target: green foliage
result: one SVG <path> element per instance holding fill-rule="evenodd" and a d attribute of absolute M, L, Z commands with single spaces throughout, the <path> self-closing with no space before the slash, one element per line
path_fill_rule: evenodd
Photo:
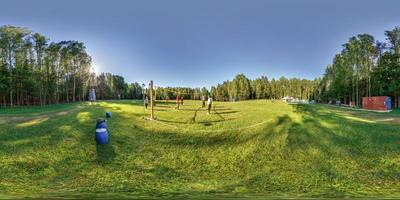
<path fill-rule="evenodd" d="M 230 97 L 239 100 L 245 100 L 249 99 L 251 95 L 251 91 L 250 80 L 243 74 L 238 74 L 232 81 L 230 85 Z"/>
<path fill-rule="evenodd" d="M 77 41 L 62 41 L 57 43 L 53 42 L 49 43 L 49 39 L 39 33 L 34 33 L 24 28 L 9 26 L 1 26 L 0 31 L 0 96 L 1 106 L 14 105 L 22 106 L 25 105 L 31 105 L 81 101 L 86 100 L 89 88 L 93 88 L 97 89 L 101 99 L 118 98 L 141 98 L 141 88 L 137 88 L 138 83 L 129 87 L 125 82 L 123 77 L 107 73 L 103 79 L 104 74 L 97 77 L 91 69 L 91 58 L 87 53 L 84 43 Z"/>
<path fill-rule="evenodd" d="M 77 97 L 80 100 L 85 99 L 90 71 L 91 58 L 85 51 L 85 47 L 83 43 L 75 41 L 64 41 L 57 43 L 48 43 L 49 40 L 44 36 L 38 33 L 33 33 L 29 30 L 23 28 L 11 26 L 1 26 L 0 31 L 0 63 L 2 67 L 2 74 L 0 78 L 2 88 L 0 96 L 3 105 L 25 105 L 54 103 L 75 101 Z M 6 74 L 9 74 L 7 84 L 4 83 Z"/>
<path fill-rule="evenodd" d="M 201 88 L 178 87 L 157 87 L 155 94 L 157 97 L 157 99 L 164 100 L 171 100 L 175 99 L 176 96 L 179 95 L 185 99 L 200 100 L 203 95 L 207 96 L 209 92 L 208 91 L 205 87 Z M 150 95 L 149 90 L 146 90 L 146 95 Z"/>
<path fill-rule="evenodd" d="M 216 100 L 221 101 L 245 100 L 252 99 L 280 99 L 286 96 L 289 96 L 301 99 L 313 100 L 317 100 L 316 91 L 319 84 L 318 79 L 312 80 L 294 78 L 288 79 L 282 76 L 278 81 L 273 78 L 270 82 L 266 76 L 262 76 L 254 80 L 250 80 L 242 74 L 238 74 L 232 81 L 226 81 L 211 88 L 211 94 Z"/>
<path fill-rule="evenodd" d="M 400 82 L 398 78 L 400 71 L 400 28 L 396 27 L 391 31 L 385 31 L 388 43 L 375 41 L 373 37 L 367 34 L 360 34 L 354 37 L 351 37 L 347 43 L 343 45 L 343 49 L 341 53 L 336 55 L 332 64 L 328 66 L 319 87 L 319 92 L 317 92 L 323 102 L 339 100 L 345 103 L 352 101 L 361 107 L 361 97 L 382 95 L 392 97 L 392 102 L 396 108 L 400 103 L 399 97 L 400 93 Z"/>

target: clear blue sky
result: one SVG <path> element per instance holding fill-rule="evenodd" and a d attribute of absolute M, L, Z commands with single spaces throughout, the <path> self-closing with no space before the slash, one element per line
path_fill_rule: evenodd
<path fill-rule="evenodd" d="M 110 72 L 124 76 L 126 81 L 143 83 L 153 79 L 158 86 L 210 86 L 231 78 L 238 73 L 243 73 L 251 79 L 264 75 L 277 78 L 281 76 L 307 78 L 312 79 L 322 75 L 326 66 L 350 36 L 360 33 L 369 33 L 379 40 L 384 40 L 384 31 L 400 25 L 400 0 L 334 0 L 330 1 L 322 0 L 196 0 L 112 0 L 106 1 L 90 0 L 0 0 L 0 25 L 8 24 L 25 27 L 48 36 L 52 41 L 77 40 L 84 42 L 89 53 L 93 58 L 95 68 L 97 72 Z"/>

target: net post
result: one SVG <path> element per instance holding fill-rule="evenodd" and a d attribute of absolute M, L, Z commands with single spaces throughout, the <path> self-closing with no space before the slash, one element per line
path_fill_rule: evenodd
<path fill-rule="evenodd" d="M 154 109 L 153 94 L 153 80 L 151 80 L 150 83 L 150 93 L 151 109 L 151 117 L 150 117 L 153 121 L 154 117 Z"/>

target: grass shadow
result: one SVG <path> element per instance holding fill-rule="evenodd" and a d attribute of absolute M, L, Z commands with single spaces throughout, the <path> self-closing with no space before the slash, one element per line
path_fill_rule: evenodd
<path fill-rule="evenodd" d="M 96 159 L 99 164 L 107 164 L 111 162 L 115 159 L 116 155 L 115 151 L 111 143 L 110 142 L 107 144 L 96 144 Z"/>

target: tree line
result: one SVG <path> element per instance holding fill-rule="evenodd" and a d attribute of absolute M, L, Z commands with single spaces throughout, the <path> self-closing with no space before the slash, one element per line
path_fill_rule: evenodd
<path fill-rule="evenodd" d="M 319 86 L 320 79 L 310 80 L 305 79 L 293 78 L 289 79 L 284 77 L 277 79 L 272 78 L 270 81 L 266 76 L 262 76 L 253 80 L 249 79 L 243 74 L 237 74 L 233 80 L 228 80 L 216 86 L 211 87 L 210 94 L 218 101 L 237 101 L 253 99 L 280 99 L 286 96 L 288 96 L 300 99 L 316 99 L 314 91 Z"/>
<path fill-rule="evenodd" d="M 312 80 L 293 78 L 288 79 L 284 77 L 269 80 L 266 76 L 262 76 L 253 80 L 249 79 L 243 74 L 239 74 L 232 80 L 228 80 L 214 86 L 209 91 L 197 88 L 167 88 L 161 89 L 156 98 L 163 99 L 180 93 L 184 98 L 197 99 L 202 95 L 211 95 L 216 101 L 230 101 L 256 99 L 280 99 L 286 96 L 302 99 L 314 100 L 318 102 L 325 103 L 339 101 L 346 104 L 352 103 L 357 106 L 362 106 L 362 97 L 381 96 L 391 96 L 394 107 L 400 107 L 400 27 L 395 27 L 393 30 L 385 31 L 386 41 L 376 41 L 373 36 L 366 34 L 359 34 L 350 38 L 343 46 L 342 51 L 334 56 L 332 64 L 328 65 L 323 76 Z M 179 91 L 174 93 L 170 91 Z"/>
<path fill-rule="evenodd" d="M 95 89 L 96 93 L 96 98 L 99 99 L 141 99 L 143 96 L 143 90 L 141 85 L 137 82 L 133 83 L 127 83 L 122 76 L 109 73 L 101 73 L 94 79 L 92 83 L 91 88 Z"/>
<path fill-rule="evenodd" d="M 370 34 L 361 34 L 351 37 L 339 53 L 334 56 L 332 64 L 328 65 L 323 76 L 312 80 L 282 77 L 278 79 L 268 79 L 265 75 L 252 80 L 241 74 L 237 74 L 232 80 L 228 80 L 214 86 L 209 90 L 205 88 L 173 87 L 155 87 L 155 93 L 156 99 L 173 99 L 178 93 L 185 99 L 199 99 L 203 96 L 210 95 L 217 101 L 236 101 L 254 99 L 278 99 L 288 96 L 300 99 L 307 99 L 325 103 L 337 101 L 348 104 L 352 102 L 360 107 L 362 97 L 382 95 L 391 96 L 396 107 L 400 106 L 400 27 L 396 27 L 392 30 L 385 31 L 386 41 L 377 41 Z M 51 42 L 46 36 L 21 27 L 6 25 L 0 27 L 0 98 L 1 106 L 28 105 L 37 105 L 81 101 L 87 100 L 89 88 L 95 88 L 98 99 L 142 99 L 144 94 L 148 94 L 148 87 L 136 83 L 127 83 L 122 76 L 106 73 L 95 74 L 91 66 L 91 58 L 86 51 L 84 43 L 75 40 L 56 42 Z"/>
<path fill-rule="evenodd" d="M 155 87 L 155 88 L 154 92 L 157 99 L 165 100 L 174 99 L 178 95 L 184 99 L 198 100 L 201 99 L 201 96 L 205 96 L 209 94 L 208 90 L 205 87 L 201 88 L 180 87 L 179 87 Z M 145 93 L 148 94 L 148 93 L 149 92 Z"/>
<path fill-rule="evenodd" d="M 310 80 L 294 78 L 289 79 L 284 77 L 277 79 L 272 78 L 270 81 L 265 75 L 253 80 L 248 78 L 243 74 L 237 74 L 233 80 L 228 80 L 214 86 L 213 85 L 209 91 L 206 87 L 200 88 L 178 87 L 154 87 L 154 93 L 157 98 L 162 100 L 169 99 L 174 99 L 178 94 L 185 99 L 199 100 L 203 96 L 211 96 L 217 101 L 237 101 L 255 99 L 280 99 L 286 96 L 288 96 L 300 99 L 317 99 L 315 91 L 318 87 L 320 85 L 321 79 Z M 144 93 L 149 94 L 148 88 Z"/>
<path fill-rule="evenodd" d="M 125 98 L 142 98 L 142 87 L 137 83 L 126 83 L 123 77 L 107 73 L 102 73 L 97 76 L 91 66 L 91 58 L 86 51 L 84 43 L 72 40 L 68 41 L 52 42 L 45 36 L 39 33 L 34 32 L 25 28 L 6 25 L 0 27 L 0 98 L 1 106 L 40 105 L 56 103 L 64 103 L 87 100 L 88 96 L 88 89 L 95 88 L 98 93 L 98 99 Z"/>
<path fill-rule="evenodd" d="M 86 99 L 86 93 L 92 74 L 90 71 L 91 58 L 85 50 L 84 43 L 77 41 L 72 41 L 50 42 L 48 38 L 39 33 L 35 33 L 25 28 L 17 27 L 7 25 L 0 28 L 0 97 L 3 106 L 42 104 L 65 102 L 73 102 Z"/>
<path fill-rule="evenodd" d="M 316 91 L 321 102 L 326 102 L 338 100 L 347 104 L 351 102 L 358 106 L 362 106 L 362 97 L 381 96 L 390 96 L 395 107 L 400 107 L 400 102 L 399 98 L 400 94 L 400 27 L 395 27 L 393 30 L 385 31 L 386 41 L 383 42 L 375 40 L 374 37 L 368 34 L 359 34 L 350 38 L 343 46 L 343 50 L 334 56 L 332 64 L 328 65 L 319 86 Z"/>

